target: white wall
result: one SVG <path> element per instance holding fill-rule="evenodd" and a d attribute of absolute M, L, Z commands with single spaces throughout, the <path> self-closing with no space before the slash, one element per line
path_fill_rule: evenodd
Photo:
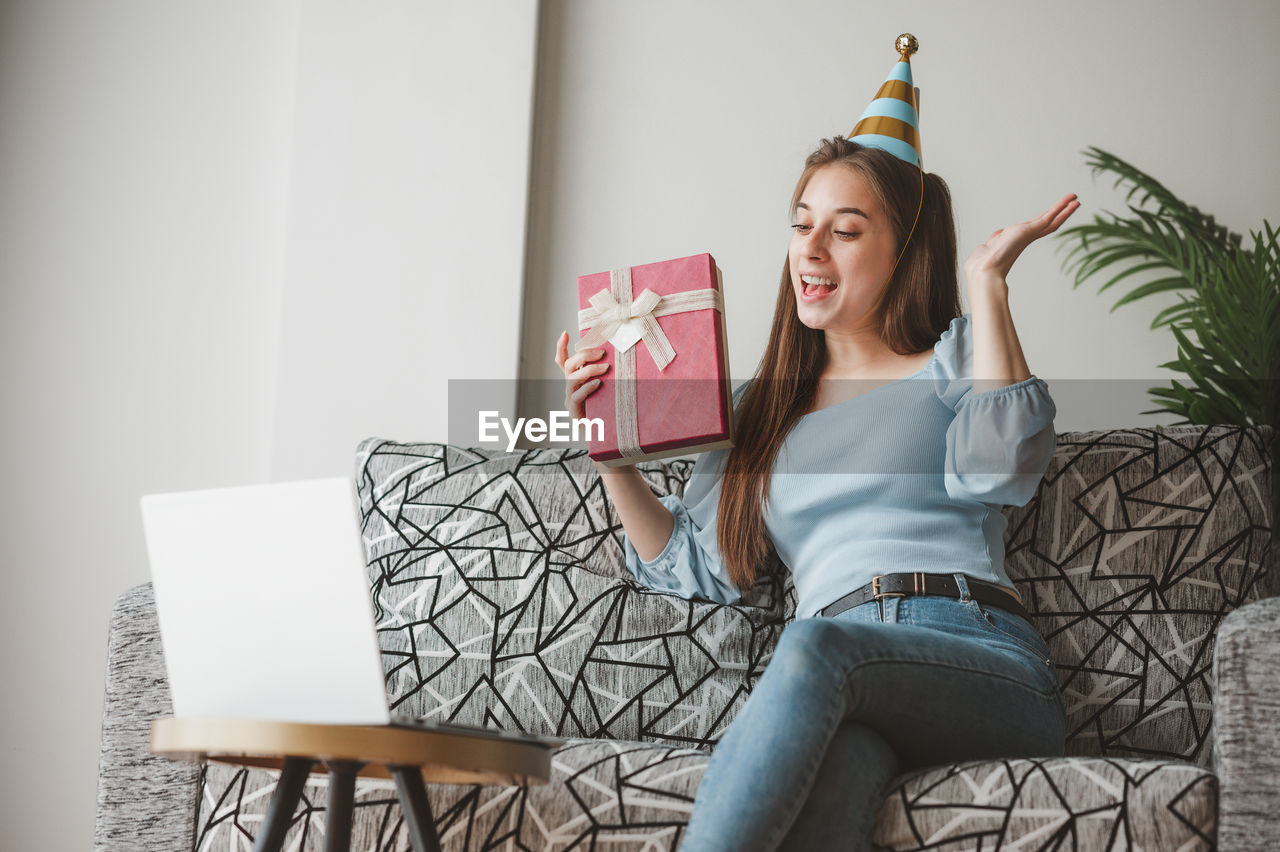
<path fill-rule="evenodd" d="M 274 388 L 275 362 L 299 3 L 179 5 L 151 0 L 97 4 L 35 1 L 5 4 L 0 33 L 0 390 L 3 399 L 0 561 L 4 579 L 0 623 L 4 652 L 0 816 L 6 849 L 88 849 L 92 839 L 108 615 L 118 593 L 148 579 L 137 498 L 149 492 L 262 481 L 267 475 Z"/>
<path fill-rule="evenodd" d="M 426 2 L 368 3 L 327 0 L 307 3 L 303 19 L 276 419 L 273 433 L 272 478 L 291 479 L 352 473 L 356 443 L 371 436 L 405 440 L 446 440 L 448 380 L 512 378 L 518 361 L 537 8 L 535 0 L 473 3 Z M 506 383 L 499 406 L 513 411 L 515 383 Z"/>
<path fill-rule="evenodd" d="M 137 500 L 147 493 L 351 472 L 354 444 L 366 435 L 443 438 L 445 381 L 473 370 L 511 377 L 516 363 L 537 2 L 357 4 L 351 0 L 177 4 L 143 0 L 90 4 L 53 0 L 11 0 L 0 5 L 0 392 L 4 404 L 0 544 L 5 685 L 1 719 L 0 819 L 5 849 L 84 849 L 92 838 L 108 616 L 117 594 L 149 579 Z M 444 321 L 490 297 L 497 302 L 494 339 L 481 345 L 470 325 Z"/>
<path fill-rule="evenodd" d="M 575 276 L 615 267 L 710 251 L 723 269 L 732 374 L 737 381 L 751 376 L 764 347 L 788 235 L 787 203 L 805 157 L 821 136 L 847 134 L 897 59 L 892 42 L 903 30 L 916 34 L 921 46 L 912 63 L 921 98 L 924 167 L 946 178 L 953 192 L 961 260 L 994 229 L 1036 216 L 1067 192 L 1077 192 L 1084 204 L 1071 221 L 1078 224 L 1103 209 L 1124 211 L 1109 179 L 1093 183 L 1080 151 L 1093 144 L 1129 160 L 1239 231 L 1280 215 L 1280 171 L 1273 166 L 1279 132 L 1280 4 L 1256 2 L 929 2 L 910 4 L 813 0 L 804 4 L 658 1 L 635 4 L 569 0 L 548 5 L 544 13 L 522 372 L 528 378 L 555 379 L 552 344 L 563 328 L 577 339 Z M 1011 307 L 1031 371 L 1047 380 L 1058 405 L 1058 431 L 1174 422 L 1172 415 L 1139 416 L 1152 406 L 1145 388 L 1175 374 L 1156 366 L 1176 356 L 1169 331 L 1149 331 L 1150 319 L 1175 298 L 1149 299 L 1108 313 L 1117 295 L 1095 292 L 1102 279 L 1073 290 L 1050 240 L 1024 253 L 1010 276 Z M 538 401 L 532 392 L 520 403 L 523 417 L 562 407 L 562 388 Z"/>

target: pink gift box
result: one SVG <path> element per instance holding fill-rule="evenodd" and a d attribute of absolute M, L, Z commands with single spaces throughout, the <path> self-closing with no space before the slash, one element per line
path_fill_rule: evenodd
<path fill-rule="evenodd" d="M 595 363 L 608 363 L 609 369 L 600 376 L 601 386 L 586 398 L 584 407 L 586 419 L 598 418 L 604 422 L 603 440 L 588 440 L 590 458 L 612 465 L 630 464 L 636 461 L 700 452 L 732 446 L 732 408 L 724 314 L 716 308 L 700 308 L 655 317 L 675 352 L 675 357 L 661 370 L 646 339 L 633 344 L 635 383 L 619 381 L 619 360 L 628 357 L 611 342 L 599 344 L 606 354 Z M 721 275 L 710 253 L 630 267 L 632 301 L 639 299 L 646 289 L 663 296 L 708 289 L 721 293 Z M 619 447 L 618 420 L 620 394 L 635 393 L 636 423 L 641 455 L 625 456 Z M 591 308 L 591 297 L 603 290 L 612 293 L 613 276 L 608 271 L 577 277 L 579 309 Z M 581 328 L 580 337 L 586 337 L 590 328 Z"/>

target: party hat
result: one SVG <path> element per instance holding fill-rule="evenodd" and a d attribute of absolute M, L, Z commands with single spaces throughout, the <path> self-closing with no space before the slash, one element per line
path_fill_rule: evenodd
<path fill-rule="evenodd" d="M 914 87 L 909 57 L 918 50 L 918 41 L 912 34 L 904 33 L 897 38 L 895 46 L 901 56 L 887 78 L 848 136 L 850 140 L 860 144 L 885 150 L 911 165 L 923 168 L 919 128 L 919 90 Z"/>

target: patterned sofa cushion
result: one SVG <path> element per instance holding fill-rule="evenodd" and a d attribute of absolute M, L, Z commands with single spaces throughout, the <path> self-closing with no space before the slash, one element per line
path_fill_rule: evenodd
<path fill-rule="evenodd" d="M 395 709 L 421 717 L 567 736 L 662 742 L 677 746 L 710 747 L 725 729 L 764 668 L 788 611 L 795 611 L 777 574 L 765 578 L 750 592 L 744 605 L 729 607 L 656 593 L 637 584 L 623 569 L 620 525 L 586 452 L 550 450 L 507 454 L 434 444 L 401 444 L 374 439 L 362 443 L 357 463 L 362 522 L 389 697 Z M 691 462 L 647 463 L 641 470 L 657 493 L 681 493 Z"/>
<path fill-rule="evenodd" d="M 1077 757 L 976 762 L 924 770 L 898 779 L 877 816 L 876 845 L 897 852 L 922 850 L 1031 849 L 1094 850 L 1121 848 L 1194 851 L 1213 849 L 1218 794 L 1213 774 L 1189 763 Z M 602 849 L 641 852 L 676 849 L 689 817 L 696 789 L 709 760 L 707 751 L 624 741 L 573 740 L 554 754 L 551 784 L 528 787 L 428 785 L 428 794 L 444 852 L 515 849 L 555 852 L 572 849 Z M 279 773 L 211 764 L 201 780 L 201 815 L 195 831 L 197 851 L 248 848 L 257 833 Z M 357 785 L 352 848 L 374 852 L 411 852 L 392 782 L 361 778 Z M 312 775 L 283 848 L 304 852 L 323 848 L 328 783 L 324 775 Z"/>
<path fill-rule="evenodd" d="M 370 440 L 361 445 L 358 469 L 363 525 L 391 700 L 414 715 L 579 737 L 555 754 L 552 784 L 527 788 L 430 785 L 429 794 L 446 850 L 512 848 L 675 849 L 712 746 L 741 705 L 794 611 L 795 591 L 782 571 L 766 575 L 741 606 L 727 607 L 654 594 L 632 582 L 623 569 L 619 523 L 586 456 L 579 452 L 488 453 L 439 445 Z M 1073 728 L 1066 758 L 995 761 L 938 767 L 898 778 L 877 819 L 876 841 L 893 850 L 1004 848 L 1213 848 L 1218 788 L 1208 766 L 1213 636 L 1223 616 L 1238 605 L 1275 592 L 1274 550 L 1270 546 L 1268 430 L 1187 427 L 1064 434 L 1034 501 L 1007 511 L 1007 567 L 1058 661 Z M 214 764 L 201 774 L 198 849 L 227 848 L 256 834 L 275 775 Z M 391 784 L 360 780 L 353 848 L 408 850 L 409 846 Z M 286 846 L 316 850 L 322 845 L 326 781 L 314 775 Z M 657 493 L 681 493 L 690 462 L 643 464 L 642 472 Z"/>
<path fill-rule="evenodd" d="M 622 566 L 621 528 L 590 462 L 580 450 L 502 454 L 429 444 L 397 444 L 372 439 L 361 446 L 358 467 L 373 583 L 393 699 L 415 714 L 582 736 L 606 736 L 707 746 L 717 739 L 763 667 L 781 630 L 794 617 L 795 593 L 788 573 L 766 574 L 739 607 L 723 607 L 652 594 L 630 580 Z M 1069 712 L 1068 754 L 1114 757 L 1176 756 L 1210 767 L 1212 706 L 1209 677 L 1214 635 L 1224 615 L 1244 603 L 1280 592 L 1271 529 L 1269 427 L 1186 426 L 1062 434 L 1037 494 L 1025 507 L 1006 507 L 1006 567 L 1054 654 Z M 692 463 L 679 460 L 644 464 L 641 470 L 657 493 L 681 493 Z M 718 696 L 710 713 L 689 717 L 700 696 Z M 643 696 L 623 713 L 624 696 Z M 442 674 L 448 690 L 430 686 Z M 532 711 L 529 693 L 544 705 Z"/>
<path fill-rule="evenodd" d="M 1113 849 L 1173 850 L 1210 850 L 1215 848 L 1217 793 L 1215 777 L 1206 769 L 1181 761 L 1075 757 L 974 762 L 930 769 L 899 778 L 877 817 L 875 842 L 896 852 L 1016 849 L 1108 850 Z"/>
<path fill-rule="evenodd" d="M 1271 543 L 1269 427 L 1182 426 L 1165 428 L 1063 433 L 1035 498 L 1024 507 L 1007 508 L 1006 567 L 1053 652 L 1069 713 L 1068 755 L 1180 757 L 1205 767 L 1211 766 L 1212 691 L 1210 678 L 1215 636 L 1223 617 L 1244 603 L 1277 594 L 1276 550 Z"/>
<path fill-rule="evenodd" d="M 428 796 L 444 852 L 509 849 L 550 850 L 605 848 L 623 850 L 673 849 L 691 811 L 694 792 L 709 759 L 707 751 L 633 742 L 573 739 L 554 753 L 552 784 L 523 787 L 428 784 Z M 257 833 L 279 772 L 210 764 L 202 781 L 202 806 L 195 849 L 205 852 L 249 846 Z M 351 848 L 371 852 L 413 852 L 391 780 L 360 778 L 357 783 Z M 323 847 L 328 788 L 326 775 L 311 775 L 284 845 L 285 849 L 318 850 Z"/>

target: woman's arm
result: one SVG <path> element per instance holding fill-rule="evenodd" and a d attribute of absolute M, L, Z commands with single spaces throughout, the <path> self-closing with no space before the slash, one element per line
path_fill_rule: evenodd
<path fill-rule="evenodd" d="M 662 504 L 634 465 L 611 467 L 595 461 L 596 469 L 600 474 L 606 490 L 618 514 L 628 538 L 642 560 L 651 561 L 661 554 L 671 537 L 674 527 L 674 519 L 670 511 Z"/>
<path fill-rule="evenodd" d="M 634 465 L 611 467 L 595 461 L 596 467 L 628 537 L 641 559 L 651 561 L 662 553 L 671 537 L 675 519 L 650 488 Z M 590 349 L 570 355 L 568 351 L 569 334 L 564 331 L 557 341 L 555 360 L 566 376 L 566 407 L 573 419 L 585 417 L 583 406 L 585 398 L 599 388 L 598 377 L 608 365 L 592 363 L 603 356 L 603 349 Z"/>
<path fill-rule="evenodd" d="M 1008 302 L 1007 284 L 1001 279 L 987 282 L 978 288 L 970 281 L 971 321 L 974 351 L 973 380 L 973 393 L 979 393 L 1023 381 L 1031 376 L 1015 329 Z"/>
<path fill-rule="evenodd" d="M 1069 194 L 1036 218 L 992 233 L 985 243 L 974 249 L 965 264 L 972 318 L 974 370 L 973 391 L 979 393 L 1023 381 L 1031 376 L 1020 345 L 1009 308 L 1007 276 L 1014 262 L 1024 249 L 1034 241 L 1057 230 L 1081 205 L 1074 194 Z"/>

